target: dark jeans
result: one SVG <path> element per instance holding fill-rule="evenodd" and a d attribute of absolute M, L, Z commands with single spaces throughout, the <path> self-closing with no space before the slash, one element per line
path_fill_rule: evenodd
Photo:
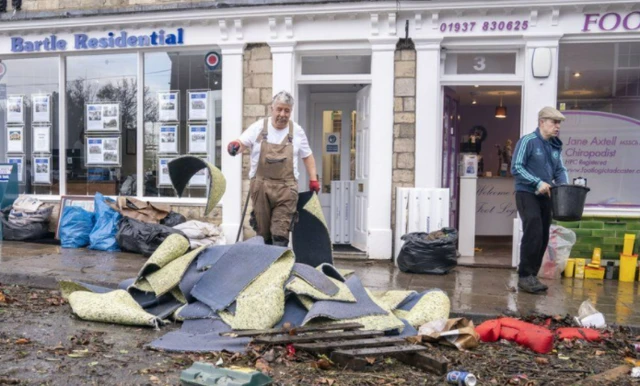
<path fill-rule="evenodd" d="M 518 191 L 516 194 L 516 205 L 523 224 L 523 232 L 520 250 L 520 262 L 518 272 L 520 277 L 524 277 L 532 275 L 536 276 L 541 266 L 542 260 L 549 241 L 549 232 L 551 221 L 551 212 L 552 210 L 551 201 L 547 195 L 536 195 L 532 193 Z"/>

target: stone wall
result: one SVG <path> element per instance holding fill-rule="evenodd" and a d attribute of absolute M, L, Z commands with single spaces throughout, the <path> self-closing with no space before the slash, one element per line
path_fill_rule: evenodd
<path fill-rule="evenodd" d="M 392 229 L 395 229 L 395 204 L 397 187 L 415 187 L 415 121 L 416 67 L 416 55 L 415 50 L 409 49 L 395 51 L 394 122 L 393 155 L 392 205 L 391 210 Z"/>
<path fill-rule="evenodd" d="M 270 46 L 266 44 L 253 44 L 246 47 L 244 53 L 244 61 L 243 72 L 244 76 L 243 85 L 244 89 L 243 118 L 243 129 L 246 129 L 257 120 L 266 116 L 269 112 L 269 107 L 272 97 L 272 59 Z M 249 190 L 249 180 L 250 158 L 247 150 L 243 156 L 243 169 L 242 202 L 243 208 L 246 197 Z M 245 239 L 254 236 L 255 233 L 249 224 L 249 215 L 252 209 L 250 201 L 245 217 L 243 228 Z"/>
<path fill-rule="evenodd" d="M 48 11 L 71 10 L 85 10 L 100 9 L 117 8 L 144 5 L 158 5 L 179 4 L 183 1 L 169 0 L 23 0 L 21 9 L 24 11 Z M 189 2 L 210 2 L 210 0 L 189 0 Z M 10 0 L 8 9 L 12 10 Z"/>

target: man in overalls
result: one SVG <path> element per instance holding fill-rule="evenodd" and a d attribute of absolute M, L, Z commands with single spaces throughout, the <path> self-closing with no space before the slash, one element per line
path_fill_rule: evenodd
<path fill-rule="evenodd" d="M 304 130 L 296 123 L 290 120 L 291 113 L 294 103 L 293 97 L 287 91 L 281 91 L 273 97 L 271 107 L 271 116 L 257 121 L 244 131 L 238 139 L 230 142 L 227 149 L 230 155 L 234 156 L 248 148 L 251 156 L 251 165 L 249 176 L 251 180 L 250 195 L 253 203 L 252 222 L 257 234 L 263 237 L 266 243 L 281 246 L 287 246 L 289 242 L 289 235 L 296 211 L 298 196 L 298 157 L 302 158 L 307 172 L 310 177 L 309 189 L 317 193 L 320 189 L 317 177 L 315 161 Z"/>

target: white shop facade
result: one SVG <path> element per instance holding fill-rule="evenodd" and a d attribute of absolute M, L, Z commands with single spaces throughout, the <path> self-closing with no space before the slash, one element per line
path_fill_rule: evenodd
<path fill-rule="evenodd" d="M 330 227 L 342 227 L 348 235 L 334 242 L 350 244 L 375 260 L 392 257 L 392 217 L 395 57 L 397 40 L 405 37 L 405 24 L 415 48 L 415 134 L 414 187 L 451 189 L 451 223 L 475 243 L 475 236 L 512 237 L 514 225 L 513 185 L 508 173 L 501 175 L 502 163 L 496 148 L 535 129 L 538 109 L 550 104 L 568 112 L 567 137 L 572 133 L 571 155 L 565 152 L 565 163 L 594 185 L 603 177 L 609 190 L 592 195 L 593 213 L 638 216 L 638 195 L 629 196 L 639 178 L 621 177 L 637 160 L 637 152 L 618 149 L 635 129 L 638 74 L 640 15 L 629 1 L 611 2 L 604 10 L 597 2 L 557 1 L 532 6 L 518 1 L 486 3 L 471 1 L 457 3 L 427 2 L 361 2 L 175 11 L 4 22 L 0 29 L 0 55 L 3 75 L 0 79 L 0 98 L 2 102 L 0 161 L 20 164 L 21 192 L 54 202 L 66 195 L 128 195 L 151 201 L 204 207 L 206 190 L 203 178 L 193 179 L 185 198 L 177 199 L 164 170 L 169 159 L 187 154 L 206 158 L 223 170 L 228 187 L 221 203 L 221 223 L 229 242 L 233 242 L 242 217 L 242 160 L 226 155 L 225 145 L 242 133 L 247 104 L 243 91 L 249 69 L 244 68 L 244 51 L 252 44 L 265 43 L 270 47 L 272 64 L 271 90 L 291 90 L 297 100 L 294 117 L 306 130 L 318 164 L 323 189 L 320 195 Z M 458 165 L 461 153 L 482 155 L 484 170 L 480 178 L 460 181 Z M 335 222 L 339 212 L 335 190 L 350 187 L 348 220 Z M 615 140 L 598 131 L 617 121 Z M 481 150 L 468 144 L 472 135 L 482 140 Z M 496 107 L 506 107 L 506 118 L 495 118 Z M 309 177 L 302 174 L 299 186 L 305 191 Z M 607 164 L 580 164 L 583 159 Z M 594 46 L 607 54 L 594 56 Z"/>

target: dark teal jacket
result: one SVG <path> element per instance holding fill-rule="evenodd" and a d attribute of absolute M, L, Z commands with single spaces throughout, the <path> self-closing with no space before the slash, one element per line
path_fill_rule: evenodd
<path fill-rule="evenodd" d="M 541 136 L 539 128 L 536 128 L 535 132 L 523 136 L 517 143 L 512 160 L 511 172 L 515 179 L 515 190 L 534 193 L 538 190 L 540 183 L 544 181 L 552 186 L 564 184 L 568 183 L 568 174 L 562 160 L 562 141 L 556 137 L 546 140 Z"/>

